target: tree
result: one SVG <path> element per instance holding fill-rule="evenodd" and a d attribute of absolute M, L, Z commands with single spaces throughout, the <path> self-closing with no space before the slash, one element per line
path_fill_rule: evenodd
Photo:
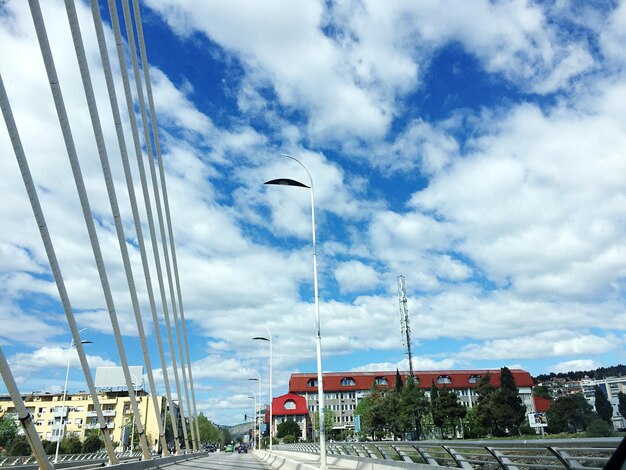
<path fill-rule="evenodd" d="M 514 381 L 512 373 L 506 366 L 501 369 L 501 382 L 500 386 L 493 395 L 492 400 L 493 412 L 499 431 L 503 432 L 517 430 L 525 420 L 526 410 L 519 395 L 519 391 Z"/>
<path fill-rule="evenodd" d="M 31 455 L 31 449 L 26 436 L 22 435 L 18 435 L 12 440 L 10 446 L 7 451 L 8 455 L 15 456 L 22 456 Z"/>
<path fill-rule="evenodd" d="M 454 434 L 456 428 L 456 423 L 466 415 L 466 409 L 458 402 L 458 398 L 454 391 L 445 387 L 439 389 L 435 386 L 434 381 L 431 387 L 431 411 L 434 425 L 440 429 L 442 440 L 444 437 L 444 431 L 447 426 Z"/>
<path fill-rule="evenodd" d="M 79 438 L 74 434 L 68 434 L 61 440 L 60 447 L 62 453 L 67 454 L 77 454 L 81 453 L 82 448 L 82 444 Z"/>
<path fill-rule="evenodd" d="M 589 424 L 596 415 L 593 411 L 592 407 L 586 400 L 582 394 L 571 394 L 556 399 L 552 404 L 547 415 L 548 427 L 547 431 L 551 433 L 566 432 L 578 432 L 586 429 Z"/>
<path fill-rule="evenodd" d="M 360 434 L 365 437 L 370 437 L 375 440 L 378 437 L 382 437 L 386 421 L 384 411 L 384 400 L 380 388 L 373 384 L 367 396 L 360 400 L 355 411 L 360 417 L 361 430 Z"/>
<path fill-rule="evenodd" d="M 477 385 L 476 390 L 478 397 L 475 414 L 475 418 L 478 425 L 482 428 L 489 434 L 493 434 L 495 427 L 495 418 L 493 414 L 492 403 L 492 397 L 497 388 L 491 384 L 491 375 L 488 373 L 481 377 Z"/>
<path fill-rule="evenodd" d="M 82 449 L 81 449 L 83 453 L 89 453 L 96 452 L 104 447 L 104 443 L 99 435 L 92 435 L 85 437 L 85 438 L 82 444 Z"/>
<path fill-rule="evenodd" d="M 385 418 L 385 429 L 396 438 L 402 439 L 405 428 L 406 430 L 402 417 L 402 411 L 401 413 L 402 404 L 401 393 L 402 387 L 397 387 L 396 383 L 396 388 L 385 395 L 383 402 L 383 407 Z"/>
<path fill-rule="evenodd" d="M 287 420 L 277 426 L 277 430 L 276 435 L 277 438 L 284 438 L 287 436 L 292 436 L 295 438 L 299 438 L 301 435 L 301 429 L 298 423 L 291 420 Z"/>
<path fill-rule="evenodd" d="M 215 442 L 218 440 L 218 430 L 215 425 L 204 416 L 202 412 L 197 417 L 198 422 L 198 426 L 200 433 L 199 439 L 201 443 Z"/>
<path fill-rule="evenodd" d="M 428 413 L 429 407 L 429 402 L 424 393 L 417 385 L 415 378 L 409 377 L 406 382 L 406 386 L 403 388 L 401 398 L 401 418 L 405 432 L 415 429 L 416 439 L 419 439 L 422 432 L 422 427 L 421 423 L 424 416 Z"/>
<path fill-rule="evenodd" d="M 334 413 L 328 406 L 324 406 L 324 421 L 326 434 L 332 431 L 333 424 L 334 420 Z M 314 414 L 314 429 L 319 432 L 319 413 L 317 410 Z"/>
<path fill-rule="evenodd" d="M 625 418 L 626 420 L 626 394 L 622 392 L 618 392 L 618 410 L 621 416 Z"/>
<path fill-rule="evenodd" d="M 401 376 L 398 369 L 396 370 L 396 374 L 394 386 L 394 390 L 399 393 L 402 391 L 403 385 L 402 377 Z"/>
<path fill-rule="evenodd" d="M 598 414 L 601 418 L 607 422 L 611 422 L 611 420 L 613 413 L 613 409 L 611 404 L 608 400 L 606 396 L 597 384 L 594 387 L 595 409 Z"/>
<path fill-rule="evenodd" d="M 18 432 L 18 428 L 13 419 L 4 415 L 0 417 L 0 447 L 9 447 L 14 438 L 16 437 Z"/>
<path fill-rule="evenodd" d="M 594 418 L 589 424 L 587 428 L 586 433 L 587 437 L 610 437 L 614 435 L 613 426 L 603 419 L 599 418 Z"/>
<path fill-rule="evenodd" d="M 548 399 L 552 399 L 552 396 L 548 387 L 544 385 L 538 385 L 533 388 L 533 394 L 539 397 Z"/>

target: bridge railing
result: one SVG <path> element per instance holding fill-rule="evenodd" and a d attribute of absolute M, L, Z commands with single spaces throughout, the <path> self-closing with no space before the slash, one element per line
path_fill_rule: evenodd
<path fill-rule="evenodd" d="M 591 438 L 585 439 L 534 440 L 520 441 L 403 441 L 331 442 L 327 443 L 327 451 L 329 455 L 344 455 L 369 459 L 376 459 L 420 463 L 444 467 L 478 469 L 581 469 L 602 469 L 621 441 L 621 438 Z M 311 443 L 296 443 L 274 446 L 278 450 L 296 452 L 319 453 L 319 445 Z"/>

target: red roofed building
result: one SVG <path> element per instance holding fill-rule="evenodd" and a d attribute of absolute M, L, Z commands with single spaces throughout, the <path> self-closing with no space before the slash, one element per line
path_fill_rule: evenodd
<path fill-rule="evenodd" d="M 272 423 L 272 435 L 275 435 L 279 424 L 289 420 L 294 421 L 298 423 L 302 432 L 301 438 L 304 440 L 310 439 L 311 426 L 311 422 L 305 396 L 289 393 L 288 394 L 273 398 L 272 405 L 273 418 Z"/>
<path fill-rule="evenodd" d="M 325 401 L 326 406 L 332 410 L 334 417 L 333 429 L 354 429 L 354 412 L 360 398 L 364 397 L 373 384 L 393 389 L 396 377 L 396 372 L 333 372 L 323 374 Z M 415 371 L 414 375 L 418 382 L 418 386 L 423 389 L 428 397 L 433 380 L 438 387 L 444 386 L 454 390 L 463 405 L 471 408 L 478 398 L 475 389 L 482 376 L 489 373 L 491 378 L 490 382 L 495 386 L 500 386 L 500 368 L 491 370 L 465 370 Z M 310 417 L 318 410 L 317 387 L 317 373 L 296 373 L 291 375 L 289 383 L 289 392 L 304 398 Z M 533 379 L 529 373 L 520 369 L 510 369 L 523 403 L 529 411 L 535 411 L 535 405 L 532 395 Z M 403 379 L 407 376 L 409 372 L 401 372 Z"/>

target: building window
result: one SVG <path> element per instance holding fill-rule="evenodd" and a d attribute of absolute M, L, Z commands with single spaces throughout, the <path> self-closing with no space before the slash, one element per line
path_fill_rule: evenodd
<path fill-rule="evenodd" d="M 307 383 L 307 387 L 317 387 L 318 383 L 318 380 L 314 378 L 310 378 Z"/>
<path fill-rule="evenodd" d="M 292 410 L 296 409 L 296 403 L 292 400 L 286 400 L 284 404 L 284 409 L 287 410 Z"/>
<path fill-rule="evenodd" d="M 471 375 L 469 378 L 469 383 L 472 384 L 478 383 L 481 377 L 480 375 Z"/>
<path fill-rule="evenodd" d="M 343 377 L 340 383 L 341 386 L 355 386 L 356 384 L 355 380 L 351 377 Z"/>
<path fill-rule="evenodd" d="M 445 375 L 443 375 L 438 377 L 437 382 L 439 384 L 450 384 L 452 383 L 451 378 L 452 377 Z"/>
<path fill-rule="evenodd" d="M 374 382 L 375 385 L 388 385 L 388 382 L 386 378 L 381 376 L 382 377 L 375 377 Z"/>

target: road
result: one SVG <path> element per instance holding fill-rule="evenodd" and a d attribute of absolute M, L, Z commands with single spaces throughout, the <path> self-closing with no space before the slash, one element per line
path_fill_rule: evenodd
<path fill-rule="evenodd" d="M 272 469 L 271 466 L 260 460 L 251 453 L 231 453 L 217 452 L 208 454 L 204 457 L 190 460 L 168 466 L 168 470 L 196 470 L 201 469 L 220 470 L 227 469 L 266 470 Z"/>

